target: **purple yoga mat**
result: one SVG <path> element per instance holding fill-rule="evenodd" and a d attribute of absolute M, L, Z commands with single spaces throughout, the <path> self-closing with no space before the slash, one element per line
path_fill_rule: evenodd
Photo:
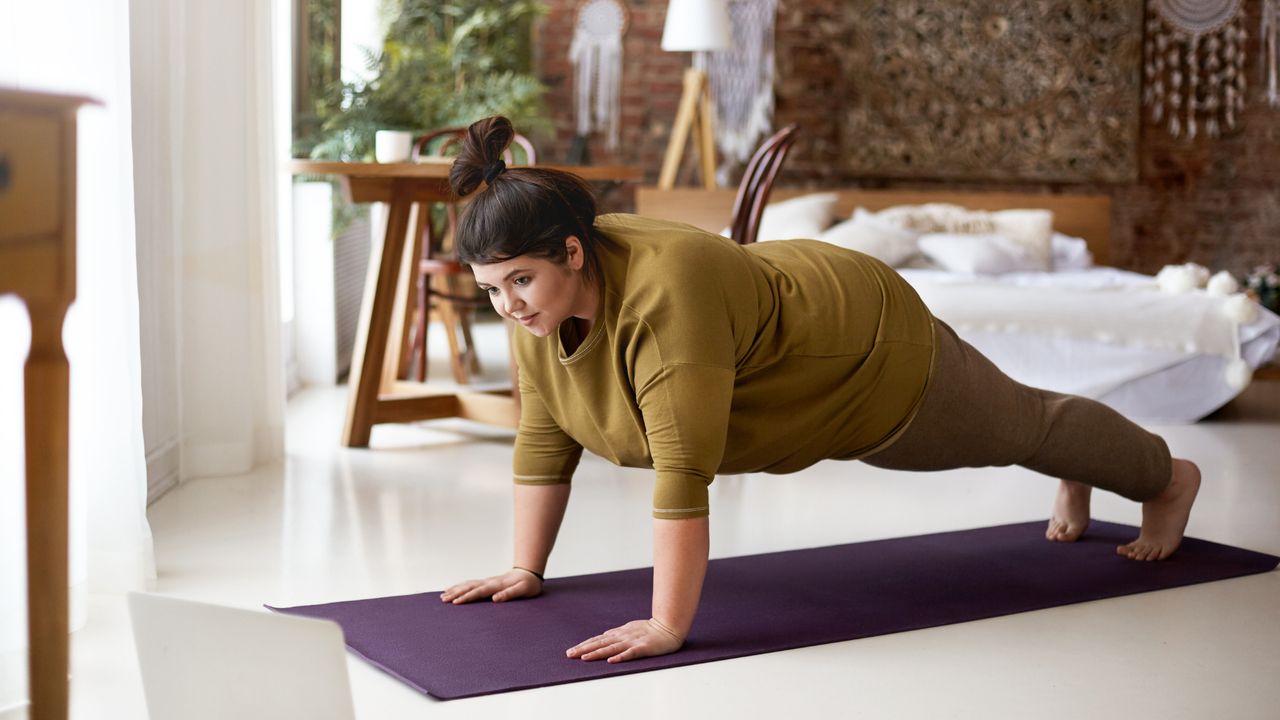
<path fill-rule="evenodd" d="M 1137 562 L 1115 555 L 1115 546 L 1136 538 L 1138 528 L 1093 520 L 1086 534 L 1074 544 L 1045 541 L 1043 521 L 919 536 L 711 560 L 697 617 L 683 649 L 671 655 L 613 664 L 567 659 L 563 651 L 598 633 L 650 615 L 652 568 L 547 579 L 541 597 L 502 603 L 442 604 L 440 591 L 270 610 L 333 620 L 342 627 L 348 648 L 386 672 L 439 699 L 453 699 L 653 670 L 918 629 L 1254 574 L 1274 570 L 1280 558 L 1188 537 L 1173 557 L 1161 562 Z"/>

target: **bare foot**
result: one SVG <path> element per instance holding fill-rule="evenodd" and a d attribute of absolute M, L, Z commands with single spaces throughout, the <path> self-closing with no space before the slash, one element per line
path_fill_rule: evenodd
<path fill-rule="evenodd" d="M 1201 482 L 1201 474 L 1199 469 L 1192 461 L 1175 458 L 1173 462 L 1172 480 L 1165 490 L 1154 499 L 1143 503 L 1143 519 L 1139 537 L 1131 543 L 1117 547 L 1117 553 L 1131 559 L 1147 561 L 1162 560 L 1170 556 L 1180 544 Z"/>
<path fill-rule="evenodd" d="M 1079 538 L 1088 526 L 1090 517 L 1090 509 L 1091 487 L 1082 483 L 1066 480 L 1061 480 L 1052 515 L 1046 530 L 1046 538 L 1051 541 L 1073 542 Z"/>

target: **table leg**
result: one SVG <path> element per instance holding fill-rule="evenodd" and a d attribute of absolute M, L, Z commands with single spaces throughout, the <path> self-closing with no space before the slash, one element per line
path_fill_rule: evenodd
<path fill-rule="evenodd" d="M 420 272 L 420 261 L 424 255 L 422 246 L 426 230 L 426 223 L 430 221 L 431 207 L 430 203 L 420 202 L 415 205 L 414 218 L 410 224 L 413 230 L 406 243 L 408 249 L 407 260 L 411 278 L 403 321 L 399 362 L 396 375 L 397 379 L 411 379 L 415 357 L 415 349 L 422 340 L 417 337 L 418 328 L 427 327 L 428 322 L 418 317 L 419 312 L 426 312 L 425 304 L 422 300 L 421 286 L 424 280 Z"/>
<path fill-rule="evenodd" d="M 68 716 L 69 620 L 68 597 L 68 476 L 69 368 L 61 338 L 66 306 L 58 304 L 30 304 L 31 344 L 25 368 L 25 420 L 28 583 L 28 607 L 31 716 L 32 720 L 64 720 Z"/>
<path fill-rule="evenodd" d="M 375 415 L 395 303 L 412 199 L 409 184 L 398 180 L 393 187 L 386 230 L 384 235 L 379 262 L 370 263 L 349 379 L 348 403 L 342 441 L 346 447 L 367 447 Z"/>
<path fill-rule="evenodd" d="M 412 313 L 411 307 L 416 303 L 417 295 L 415 288 L 419 262 L 414 257 L 419 242 L 411 235 L 407 235 L 403 244 L 403 257 L 398 271 L 391 317 L 391 330 L 388 335 L 388 344 L 381 373 L 380 394 L 392 393 L 401 375 L 401 365 Z M 416 228 L 418 220 L 426 203 L 412 203 L 406 226 Z"/>

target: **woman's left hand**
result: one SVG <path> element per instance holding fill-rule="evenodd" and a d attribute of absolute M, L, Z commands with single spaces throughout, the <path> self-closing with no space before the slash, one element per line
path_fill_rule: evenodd
<path fill-rule="evenodd" d="M 586 661 L 605 659 L 611 664 L 639 658 L 669 654 L 681 648 L 684 639 L 662 624 L 652 618 L 647 620 L 636 620 L 589 639 L 566 651 L 568 658 L 580 658 Z"/>

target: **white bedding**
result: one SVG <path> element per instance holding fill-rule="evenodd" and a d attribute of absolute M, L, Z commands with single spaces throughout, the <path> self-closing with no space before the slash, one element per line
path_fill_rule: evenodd
<path fill-rule="evenodd" d="M 894 266 L 917 290 L 932 312 L 1014 379 L 1032 386 L 1099 399 L 1135 421 L 1156 424 L 1192 423 L 1224 405 L 1248 384 L 1252 370 L 1274 358 L 1280 339 L 1280 317 L 1239 295 L 1229 298 L 1194 289 L 1184 293 L 1162 292 L 1154 277 L 1093 264 L 1086 241 L 1052 231 L 1052 214 L 1044 210 L 1003 211 L 1022 221 L 1001 225 L 994 214 L 946 204 L 899 206 L 873 213 L 858 207 L 853 216 L 832 226 L 836 195 L 822 192 L 766 206 L 760 241 L 789 237 L 812 237 L 876 257 Z M 1015 240 L 1048 256 L 1049 262 L 1030 263 L 1003 240 Z M 1034 272 L 1006 272 L 1031 268 Z"/>
<path fill-rule="evenodd" d="M 1238 394 L 1250 370 L 1268 362 L 1280 344 L 1280 317 L 1257 306 L 1253 320 L 1241 324 L 1219 311 L 1226 299 L 1209 297 L 1202 292 L 1174 296 L 1156 289 L 1154 277 L 1107 267 L 1094 267 L 1067 271 L 975 276 L 921 268 L 899 268 L 900 274 L 917 289 L 934 314 L 1014 379 L 1032 386 L 1094 398 L 1137 421 L 1155 424 L 1191 423 L 1211 413 Z"/>

